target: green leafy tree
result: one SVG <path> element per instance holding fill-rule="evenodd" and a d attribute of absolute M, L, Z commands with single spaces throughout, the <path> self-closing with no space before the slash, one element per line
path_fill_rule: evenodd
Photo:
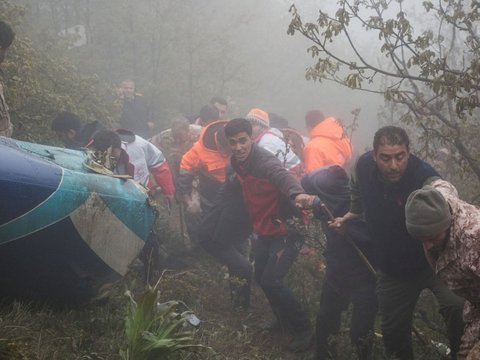
<path fill-rule="evenodd" d="M 315 62 L 306 72 L 306 79 L 317 81 L 330 80 L 354 89 L 382 94 L 386 101 L 394 104 L 397 118 L 405 124 L 415 126 L 419 133 L 418 140 L 424 145 L 423 149 L 426 155 L 431 154 L 436 146 L 447 145 L 459 153 L 470 171 L 480 180 L 480 149 L 477 145 L 480 129 L 478 125 L 480 78 L 480 38 L 478 34 L 480 4 L 476 1 L 449 0 L 425 1 L 421 5 L 410 2 L 410 8 L 406 9 L 406 1 L 366 0 L 339 0 L 332 14 L 320 9 L 314 21 L 306 21 L 294 5 L 290 9 L 292 16 L 288 31 L 291 35 L 299 33 L 312 43 L 308 50 Z"/>

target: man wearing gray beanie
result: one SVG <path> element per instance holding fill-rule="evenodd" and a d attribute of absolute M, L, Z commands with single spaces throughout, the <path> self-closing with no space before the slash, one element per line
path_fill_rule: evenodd
<path fill-rule="evenodd" d="M 412 237 L 422 242 L 422 244 L 430 264 L 437 259 L 439 255 L 439 251 L 443 250 L 448 237 L 448 230 L 451 224 L 451 215 L 449 206 L 447 202 L 440 192 L 430 185 L 425 185 L 424 187 L 411 193 L 407 200 L 405 210 L 407 230 Z"/>
<path fill-rule="evenodd" d="M 438 179 L 416 191 L 412 192 L 406 202 L 405 211 L 406 227 L 411 236 L 422 243 L 427 259 L 435 272 L 448 287 L 458 295 L 466 299 L 463 313 L 465 324 L 465 328 L 461 346 L 457 354 L 457 359 L 480 359 L 480 236 L 480 209 L 459 199 L 456 189 L 448 182 Z"/>

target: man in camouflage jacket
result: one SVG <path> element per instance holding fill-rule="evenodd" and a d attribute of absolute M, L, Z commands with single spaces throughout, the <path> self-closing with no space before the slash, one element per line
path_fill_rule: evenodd
<path fill-rule="evenodd" d="M 428 260 L 435 272 L 450 289 L 458 295 L 466 299 L 463 313 L 465 324 L 465 328 L 460 349 L 456 358 L 469 360 L 480 359 L 480 209 L 459 199 L 457 191 L 451 184 L 443 180 L 436 180 L 430 184 L 412 193 L 407 201 L 405 211 L 407 229 L 411 235 L 422 243 Z"/>
<path fill-rule="evenodd" d="M 162 151 L 168 162 L 175 180 L 178 174 L 182 157 L 193 145 L 199 138 L 202 128 L 201 126 L 189 123 L 187 119 L 181 116 L 180 116 L 173 119 L 171 123 L 171 128 L 165 130 L 152 137 L 149 141 Z"/>

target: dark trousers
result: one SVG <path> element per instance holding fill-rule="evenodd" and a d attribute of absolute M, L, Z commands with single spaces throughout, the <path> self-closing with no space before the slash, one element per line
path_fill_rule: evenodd
<path fill-rule="evenodd" d="M 232 302 L 235 307 L 249 307 L 250 303 L 250 289 L 252 273 L 252 266 L 248 259 L 248 253 L 249 247 L 248 240 L 248 236 L 243 235 L 242 237 L 235 236 L 227 240 L 232 235 L 231 231 L 223 234 L 226 235 L 225 239 L 227 243 L 208 242 L 200 242 L 201 246 L 209 253 L 220 263 L 228 267 L 229 274 L 231 297 Z M 228 230 L 228 223 L 220 225 L 224 230 Z"/>
<path fill-rule="evenodd" d="M 253 245 L 255 264 L 255 278 L 257 282 L 261 287 L 265 294 L 275 315 L 284 329 L 288 329 L 294 333 L 305 332 L 311 331 L 311 325 L 307 315 L 302 306 L 296 298 L 291 290 L 284 284 L 283 280 L 289 269 L 295 260 L 298 254 L 297 244 L 293 234 L 289 233 L 285 235 L 267 236 L 259 236 L 254 240 Z"/>
<path fill-rule="evenodd" d="M 187 232 L 191 243 L 193 244 L 197 244 L 202 241 L 201 237 L 203 236 L 205 227 L 204 222 L 205 216 L 209 216 L 213 209 L 213 204 L 211 200 L 199 194 L 200 200 L 201 213 L 192 214 L 188 212 L 188 211 L 184 213 L 184 218 Z"/>
<path fill-rule="evenodd" d="M 375 280 L 373 276 L 369 274 L 365 274 L 364 278 L 350 279 L 345 279 L 345 283 L 339 285 L 334 287 L 327 281 L 323 283 L 320 305 L 320 309 L 316 319 L 316 337 L 315 360 L 336 359 L 335 349 L 329 345 L 329 338 L 339 332 L 341 323 L 341 313 L 348 309 L 349 304 L 353 303 L 353 309 L 350 328 L 350 335 L 352 343 L 355 345 L 360 360 L 368 359 L 372 359 L 373 333 L 373 328 L 378 307 L 375 289 Z"/>
<path fill-rule="evenodd" d="M 251 227 L 249 219 L 242 212 L 236 213 L 230 208 L 225 208 L 221 206 L 217 206 L 212 208 L 206 213 L 198 227 L 197 235 L 200 245 L 220 263 L 226 266 L 229 270 L 231 297 L 234 306 L 249 307 L 250 303 L 250 289 L 252 274 L 252 266 L 248 258 L 249 243 L 248 238 L 251 232 Z"/>
<path fill-rule="evenodd" d="M 452 354 L 452 359 L 456 359 L 456 354 L 459 348 L 464 327 L 462 316 L 464 300 L 453 294 L 434 274 L 429 267 L 421 272 L 407 278 L 395 278 L 379 271 L 377 286 L 377 293 L 382 320 L 381 323 L 383 335 L 383 339 L 387 354 L 402 360 L 409 360 L 414 358 L 413 354 L 411 333 L 414 309 L 422 289 L 430 289 L 439 303 L 439 311 L 445 320 Z"/>

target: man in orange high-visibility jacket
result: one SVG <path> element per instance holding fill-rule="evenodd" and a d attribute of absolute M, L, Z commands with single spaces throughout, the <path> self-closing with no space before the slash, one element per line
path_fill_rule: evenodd
<path fill-rule="evenodd" d="M 310 141 L 304 146 L 304 160 L 306 173 L 309 173 L 324 166 L 335 165 L 344 166 L 352 158 L 352 146 L 349 138 L 345 135 L 341 125 L 332 117 L 325 118 L 321 112 L 317 110 L 308 111 L 305 117 L 306 127 L 309 133 Z"/>
<path fill-rule="evenodd" d="M 188 209 L 191 205 L 192 199 L 193 180 L 197 175 L 199 180 L 198 189 L 201 207 L 204 211 L 212 203 L 221 185 L 225 180 L 225 168 L 229 164 L 230 152 L 224 133 L 224 127 L 227 121 L 217 121 L 208 125 L 201 133 L 198 141 L 192 147 L 189 151 L 184 154 L 180 163 L 180 171 L 177 180 L 177 193 L 181 200 L 185 202 Z"/>

